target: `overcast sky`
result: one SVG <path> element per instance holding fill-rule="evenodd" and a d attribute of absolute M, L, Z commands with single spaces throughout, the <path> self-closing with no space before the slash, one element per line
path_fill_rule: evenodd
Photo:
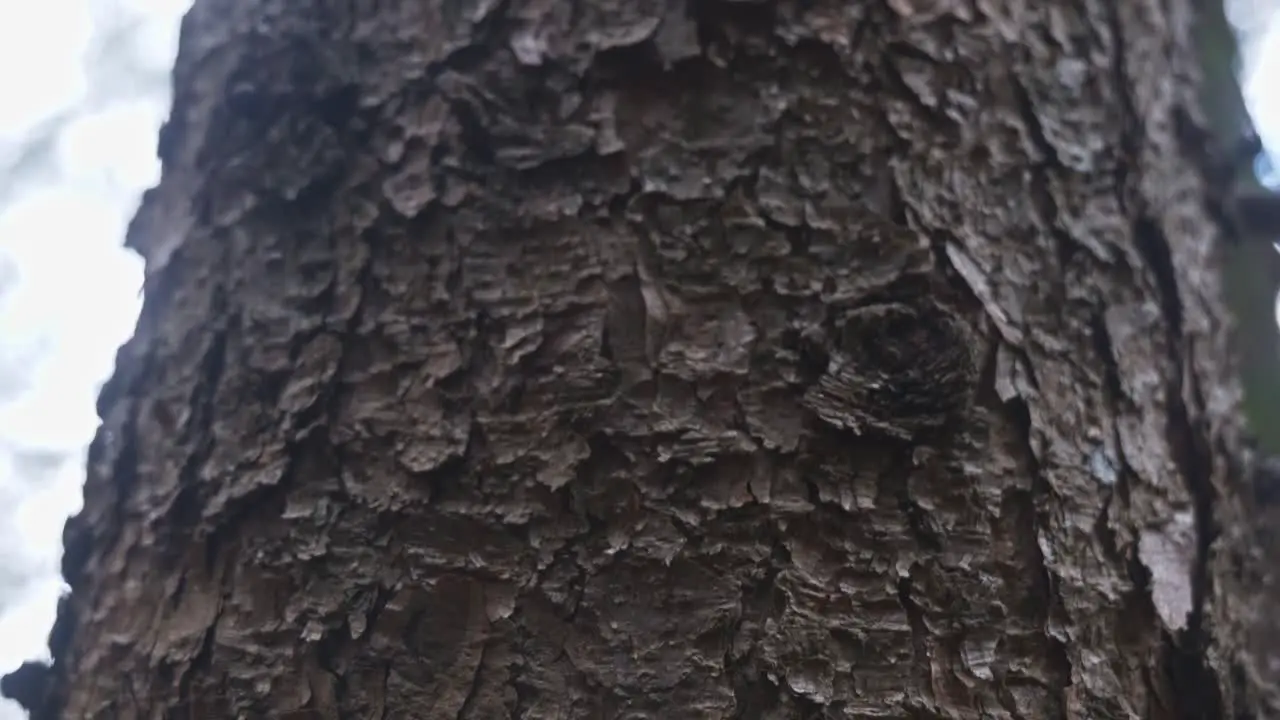
<path fill-rule="evenodd" d="M 111 370 L 116 347 L 130 334 L 140 304 L 141 262 L 121 248 L 123 233 L 141 191 L 156 181 L 155 135 L 168 107 L 168 71 L 175 51 L 178 22 L 190 0 L 6 0 L 0 3 L 0 240 L 0 674 L 30 658 L 48 656 L 45 644 L 62 587 L 59 570 L 61 528 L 67 515 L 79 509 L 84 450 L 96 427 L 95 391 Z M 23 718 L 15 703 L 0 703 L 0 720 Z"/>
<path fill-rule="evenodd" d="M 130 334 L 140 304 L 141 263 L 121 248 L 123 233 L 141 191 L 156 181 L 155 135 L 168 108 L 168 71 L 175 51 L 178 21 L 190 0 L 8 0 L 0 5 L 0 250 L 0 675 L 29 658 L 46 656 L 46 640 L 62 585 L 58 567 L 61 531 L 66 516 L 79 509 L 83 453 L 96 427 L 96 389 L 110 372 L 116 348 Z M 1263 93 L 1261 81 L 1245 83 L 1259 129 L 1272 149 L 1280 149 L 1280 92 Z M 1280 69 L 1280 22 L 1268 41 L 1261 43 L 1256 68 Z M 0 720 L 23 717 L 12 704 L 0 706 Z"/>

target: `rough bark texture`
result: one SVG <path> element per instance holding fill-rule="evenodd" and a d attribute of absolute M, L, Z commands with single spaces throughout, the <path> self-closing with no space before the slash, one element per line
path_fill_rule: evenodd
<path fill-rule="evenodd" d="M 161 139 L 164 179 L 144 201 L 129 239 L 148 259 L 146 308 L 99 403 L 104 423 L 91 451 L 84 512 L 67 525 L 65 573 L 73 588 L 51 640 L 56 662 L 37 720 L 48 718 L 1089 718 L 1251 718 L 1259 711 L 1258 668 L 1234 659 L 1249 613 L 1223 620 L 1222 588 L 1250 582 L 1213 528 L 1242 508 L 1236 413 L 1207 193 L 1184 133 L 1196 117 L 1188 0 L 833 0 L 738 2 L 719 0 L 198 0 L 184 27 L 173 117 Z"/>

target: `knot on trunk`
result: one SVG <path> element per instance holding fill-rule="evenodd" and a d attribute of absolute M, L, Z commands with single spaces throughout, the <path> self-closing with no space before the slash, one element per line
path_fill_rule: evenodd
<path fill-rule="evenodd" d="M 960 319 L 945 308 L 932 305 L 921 309 L 896 302 L 859 307 L 845 317 L 836 346 L 831 349 L 826 371 L 807 392 L 803 402 L 825 422 L 858 434 L 876 434 L 908 442 L 920 442 L 946 430 L 970 404 L 977 375 L 972 338 Z"/>

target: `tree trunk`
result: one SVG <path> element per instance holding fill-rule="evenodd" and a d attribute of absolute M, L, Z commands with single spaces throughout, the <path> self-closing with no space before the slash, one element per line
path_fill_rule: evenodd
<path fill-rule="evenodd" d="M 84 511 L 67 525 L 64 571 L 72 588 L 50 641 L 54 657 L 32 717 L 45 718 L 997 718 L 1248 718 L 1260 713 L 1259 671 L 1242 657 L 1251 609 L 1229 593 L 1247 586 L 1239 423 L 1207 187 L 1190 141 L 1197 116 L 1189 0 L 595 1 L 197 0 L 184 25 L 173 116 L 162 135 L 163 182 L 145 198 L 128 240 L 147 258 L 146 307 L 99 402 L 104 424 L 91 448 Z"/>

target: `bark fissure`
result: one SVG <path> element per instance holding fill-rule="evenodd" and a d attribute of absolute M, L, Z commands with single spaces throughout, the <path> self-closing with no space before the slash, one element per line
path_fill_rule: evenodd
<path fill-rule="evenodd" d="M 1184 337 L 1182 304 L 1177 277 L 1167 239 L 1158 226 L 1144 217 L 1136 223 L 1133 232 L 1138 250 L 1155 279 L 1165 323 L 1169 362 L 1173 370 L 1166 393 L 1168 400 L 1167 430 L 1174 463 L 1188 490 L 1195 528 L 1194 557 L 1188 569 L 1192 602 L 1183 627 L 1171 628 L 1172 636 L 1166 641 L 1165 648 L 1173 677 L 1180 717 L 1202 719 L 1223 717 L 1225 713 L 1204 654 L 1208 650 L 1210 639 L 1206 634 L 1204 608 L 1210 589 L 1209 567 L 1211 543 L 1217 534 L 1213 513 L 1214 491 L 1212 484 L 1211 455 L 1203 439 L 1205 432 L 1192 426 L 1185 398 L 1196 395 L 1193 388 L 1185 388 L 1189 376 L 1185 371 L 1183 359 L 1191 340 Z"/>

